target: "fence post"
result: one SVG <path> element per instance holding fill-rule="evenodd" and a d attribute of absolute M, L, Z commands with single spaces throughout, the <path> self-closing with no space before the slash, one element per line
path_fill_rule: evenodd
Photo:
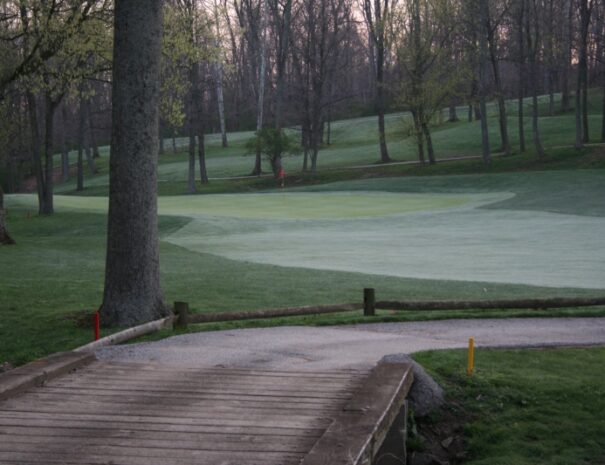
<path fill-rule="evenodd" d="M 183 328 L 187 328 L 189 321 L 189 310 L 188 303 L 182 302 L 174 302 L 174 311 L 177 316 L 176 321 L 175 327 Z"/>
<path fill-rule="evenodd" d="M 375 316 L 375 290 L 372 288 L 364 288 L 364 316 Z"/>

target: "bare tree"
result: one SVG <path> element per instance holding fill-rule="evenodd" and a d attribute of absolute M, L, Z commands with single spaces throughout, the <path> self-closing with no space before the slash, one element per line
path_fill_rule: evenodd
<path fill-rule="evenodd" d="M 561 45 L 562 45 L 560 70 L 561 82 L 561 108 L 563 112 L 568 112 L 570 108 L 569 74 L 570 70 L 572 54 L 572 40 L 573 18 L 573 4 L 572 0 L 562 0 L 561 13 L 562 36 Z"/>
<path fill-rule="evenodd" d="M 435 164 L 436 160 L 430 128 L 434 115 L 440 113 L 446 101 L 455 96 L 462 81 L 468 78 L 468 73 L 464 67 L 452 67 L 453 58 L 451 48 L 457 34 L 459 12 L 455 2 L 435 0 L 410 0 L 401 9 L 397 18 L 399 32 L 397 53 L 399 65 L 403 73 L 400 86 L 399 100 L 411 113 L 417 144 L 419 161 L 423 164 L 425 160 L 425 145 L 430 164 Z"/>
<path fill-rule="evenodd" d="M 290 38 L 292 11 L 292 0 L 266 0 L 268 5 L 272 20 L 275 40 L 275 61 L 276 73 L 275 96 L 275 128 L 280 131 L 284 125 L 284 114 L 283 110 L 285 93 L 286 75 L 286 67 L 290 42 Z"/>
<path fill-rule="evenodd" d="M 515 20 L 517 31 L 517 40 L 518 54 L 517 58 L 518 70 L 518 121 L 519 143 L 519 148 L 521 153 L 526 152 L 524 112 L 524 102 L 526 86 L 525 79 L 526 64 L 525 45 L 525 17 L 526 13 L 525 0 L 516 0 L 515 16 Z"/>
<path fill-rule="evenodd" d="M 215 59 L 214 66 L 214 79 L 218 110 L 219 122 L 221 133 L 222 147 L 224 148 L 228 147 L 227 131 L 226 127 L 224 98 L 223 85 L 223 63 L 221 37 L 221 20 L 220 7 L 219 2 L 215 0 L 214 5 L 215 38 L 215 46 L 218 55 Z"/>
<path fill-rule="evenodd" d="M 501 6 L 503 11 L 497 11 L 492 15 L 489 8 L 489 1 L 484 2 L 488 5 L 485 7 L 487 15 L 487 38 L 489 53 L 496 90 L 496 95 L 499 113 L 499 125 L 502 145 L 501 149 L 505 156 L 511 155 L 511 149 L 508 134 L 508 122 L 505 98 L 500 68 L 500 60 L 498 50 L 498 41 L 500 24 L 510 5 L 506 3 Z M 491 16 L 496 16 L 495 21 Z"/>
<path fill-rule="evenodd" d="M 538 85 L 538 56 L 540 52 L 541 43 L 540 12 L 539 5 L 541 0 L 521 0 L 526 3 L 525 20 L 525 33 L 529 63 L 530 78 L 532 93 L 532 122 L 533 140 L 537 158 L 542 159 L 545 154 L 544 149 L 542 145 L 539 128 Z"/>
<path fill-rule="evenodd" d="M 583 144 L 589 142 L 588 97 L 588 44 L 589 28 L 594 4 L 594 0 L 579 0 L 580 22 L 578 60 L 578 71 L 575 100 L 576 104 L 575 112 L 576 122 L 576 140 L 575 144 L 576 148 L 581 148 Z"/>
<path fill-rule="evenodd" d="M 380 161 L 384 163 L 391 161 L 388 151 L 386 140 L 385 115 L 385 62 L 388 49 L 388 26 L 392 9 L 397 0 L 363 0 L 362 6 L 363 6 L 364 17 L 369 31 L 370 41 L 370 46 L 373 47 L 373 53 L 375 61 L 375 68 L 376 98 L 375 103 L 378 120 L 380 152 Z"/>
<path fill-rule="evenodd" d="M 316 173 L 318 160 L 327 114 L 332 98 L 330 85 L 336 77 L 336 73 L 340 63 L 341 42 L 352 27 L 352 6 L 350 0 L 305 0 L 301 4 L 301 10 L 297 16 L 301 19 L 294 34 L 301 39 L 294 48 L 293 66 L 297 75 L 298 96 L 300 96 L 302 129 L 302 145 L 305 153 L 303 170 L 307 169 L 308 156 L 310 153 L 311 172 Z"/>
<path fill-rule="evenodd" d="M 482 152 L 483 161 L 488 166 L 491 162 L 490 147 L 489 140 L 486 103 L 488 90 L 488 48 L 489 26 L 489 7 L 488 0 L 479 0 L 478 9 L 478 15 L 479 61 L 479 92 L 481 116 Z"/>

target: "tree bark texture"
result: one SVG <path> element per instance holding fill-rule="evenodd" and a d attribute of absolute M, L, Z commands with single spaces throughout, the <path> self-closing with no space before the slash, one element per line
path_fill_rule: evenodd
<path fill-rule="evenodd" d="M 193 134 L 197 136 L 198 150 L 198 157 L 200 173 L 200 180 L 201 184 L 206 184 L 209 182 L 206 168 L 205 157 L 205 141 L 204 118 L 204 106 L 203 108 L 204 93 L 201 89 L 200 68 L 200 63 L 193 63 L 191 70 L 191 80 L 192 110 L 194 117 L 193 121 L 194 129 Z"/>
<path fill-rule="evenodd" d="M 525 9 L 524 0 L 519 0 L 518 3 L 517 17 L 519 57 L 518 58 L 518 72 L 519 76 L 518 87 L 518 121 L 519 143 L 519 149 L 522 154 L 526 151 L 525 133 L 524 112 L 525 82 L 525 46 L 524 23 Z"/>
<path fill-rule="evenodd" d="M 216 63 L 215 67 L 216 81 L 216 89 L 218 109 L 220 128 L 221 131 L 222 145 L 223 148 L 227 148 L 228 144 L 226 124 L 225 117 L 225 110 L 223 88 L 223 67 L 221 63 Z"/>
<path fill-rule="evenodd" d="M 573 2 L 570 0 L 564 0 L 563 5 L 563 53 L 563 62 L 561 66 L 561 108 L 563 112 L 568 112 L 570 108 L 569 73 L 571 64 L 572 42 L 573 14 Z"/>
<path fill-rule="evenodd" d="M 43 193 L 43 202 L 40 206 L 40 214 L 47 215 L 52 215 L 54 212 L 53 191 L 54 181 L 54 165 L 53 161 L 54 149 L 53 141 L 54 125 L 54 113 L 58 103 L 53 100 L 47 92 L 45 105 L 44 146 L 45 164 L 44 177 L 45 179 Z"/>
<path fill-rule="evenodd" d="M 79 122 L 77 140 L 78 149 L 77 154 L 77 191 L 82 191 L 84 187 L 83 158 L 84 158 L 85 128 L 85 119 L 83 107 L 83 100 L 84 99 L 80 98 L 79 112 Z"/>
<path fill-rule="evenodd" d="M 511 149 L 508 134 L 508 122 L 506 108 L 506 104 L 504 96 L 504 91 L 502 83 L 496 40 L 496 31 L 492 26 L 488 11 L 487 21 L 489 53 L 495 82 L 499 114 L 499 124 L 503 154 L 507 156 L 511 154 Z"/>
<path fill-rule="evenodd" d="M 38 114 L 38 104 L 36 96 L 31 92 L 28 91 L 26 95 L 31 136 L 31 144 L 32 162 L 34 169 L 36 180 L 36 187 L 38 199 L 39 213 L 41 214 L 43 210 L 44 196 L 44 182 L 45 182 L 42 163 L 41 150 L 40 130 Z"/>
<path fill-rule="evenodd" d="M 267 7 L 266 0 L 260 0 L 259 5 L 259 28 L 253 30 L 257 32 L 248 36 L 248 42 L 250 49 L 250 54 L 256 58 L 259 63 L 258 75 L 256 75 L 256 67 L 252 73 L 257 83 L 257 97 L 256 126 L 257 134 L 262 129 L 264 122 L 264 112 L 266 69 L 266 64 L 267 60 L 266 53 L 266 37 Z M 251 174 L 259 177 L 262 173 L 262 154 L 259 146 L 255 154 L 255 163 Z M 255 61 L 251 59 L 251 63 Z"/>
<path fill-rule="evenodd" d="M 537 58 L 540 42 L 540 32 L 538 12 L 536 2 L 536 0 L 529 0 L 529 6 L 526 19 L 526 35 L 528 48 L 530 75 L 530 79 L 532 90 L 532 124 L 533 140 L 537 158 L 542 159 L 545 155 L 541 140 L 539 128 L 538 88 L 538 67 Z"/>
<path fill-rule="evenodd" d="M 89 123 L 89 106 L 82 96 L 80 97 L 79 114 L 79 128 L 82 145 L 86 159 L 87 164 L 90 174 L 93 175 L 97 173 L 97 169 L 95 164 L 93 151 L 91 149 L 91 142 L 90 144 L 91 136 L 90 132 L 91 127 Z"/>
<path fill-rule="evenodd" d="M 6 215 L 4 207 L 4 194 L 1 184 L 0 186 L 0 245 L 10 245 L 15 244 L 15 242 L 10 235 L 7 229 L 6 224 Z"/>
<path fill-rule="evenodd" d="M 283 114 L 286 66 L 288 52 L 290 41 L 291 13 L 292 13 L 292 0 L 284 0 L 283 5 L 283 10 L 280 18 L 279 6 L 282 2 L 272 1 L 272 8 L 276 24 L 280 26 L 277 34 L 276 67 L 275 111 L 275 128 L 279 130 L 283 128 L 284 115 Z"/>
<path fill-rule="evenodd" d="M 70 172 L 69 151 L 67 143 L 67 124 L 68 116 L 67 111 L 67 107 L 64 103 L 61 107 L 61 126 L 60 130 L 61 156 L 61 178 L 62 182 L 67 182 L 70 177 Z"/>
<path fill-rule="evenodd" d="M 578 140 L 580 136 L 583 143 L 589 142 L 589 133 L 588 110 L 587 105 L 588 101 L 587 97 L 588 89 L 588 40 L 590 21 L 593 5 L 593 0 L 580 0 L 580 36 L 578 66 L 578 80 L 576 100 L 576 131 L 581 130 L 581 134 L 576 134 L 576 146 L 578 146 Z M 578 118 L 581 118 L 581 124 L 578 124 Z"/>
<path fill-rule="evenodd" d="M 167 316 L 171 312 L 165 304 L 160 284 L 160 271 L 157 214 L 157 179 L 160 58 L 163 15 L 163 0 L 115 0 L 114 73 L 112 87 L 112 148 L 110 158 L 110 182 L 106 276 L 101 318 L 103 325 L 131 326 Z"/>
<path fill-rule="evenodd" d="M 94 126 L 92 108 L 90 99 L 86 101 L 86 114 L 88 122 L 88 127 L 89 145 L 92 150 L 92 154 L 93 158 L 100 158 L 100 155 Z"/>
<path fill-rule="evenodd" d="M 478 32 L 480 52 L 479 73 L 479 91 L 481 115 L 482 151 L 483 162 L 488 166 L 491 162 L 486 105 L 487 96 L 488 52 L 488 23 L 489 11 L 488 0 L 479 0 L 479 25 Z"/>
<path fill-rule="evenodd" d="M 375 63 L 375 73 L 376 95 L 375 104 L 378 117 L 379 140 L 380 154 L 380 162 L 385 163 L 392 161 L 389 155 L 386 139 L 385 118 L 385 84 L 384 73 L 386 53 L 387 53 L 386 46 L 387 21 L 389 13 L 389 0 L 364 0 L 363 4 L 365 17 L 370 32 L 371 44 L 373 47 Z"/>

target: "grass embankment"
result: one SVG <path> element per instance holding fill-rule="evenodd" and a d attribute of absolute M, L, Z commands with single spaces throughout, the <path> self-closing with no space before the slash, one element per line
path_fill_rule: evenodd
<path fill-rule="evenodd" d="M 605 362 L 605 348 L 584 348 L 580 349 L 512 350 L 491 350 L 481 349 L 476 352 L 476 371 L 470 379 L 465 373 L 466 352 L 460 350 L 434 351 L 415 354 L 414 358 L 432 373 L 446 389 L 448 402 L 446 414 L 432 418 L 428 426 L 433 428 L 446 418 L 457 418 L 463 425 L 463 437 L 466 443 L 468 455 L 463 463 L 473 465 L 588 465 L 605 463 L 605 381 L 603 377 Z"/>
<path fill-rule="evenodd" d="M 556 95 L 555 113 L 550 115 L 546 98 L 540 98 L 540 131 L 549 158 L 544 162 L 536 162 L 531 139 L 531 119 L 526 117 L 525 124 L 527 152 L 512 160 L 495 162 L 492 167 L 485 168 L 481 161 L 472 161 L 422 169 L 418 167 L 387 167 L 373 168 L 368 174 L 363 170 L 351 170 L 350 167 L 372 165 L 379 159 L 375 116 L 332 122 L 331 143 L 323 146 L 320 152 L 318 165 L 319 173 L 315 176 L 301 175 L 302 156 L 286 156 L 283 161 L 291 185 L 312 182 L 330 182 L 370 176 L 421 174 L 456 174 L 527 169 L 562 169 L 603 167 L 602 157 L 596 160 L 577 156 L 587 153 L 575 151 L 572 147 L 575 137 L 574 113 L 560 113 L 560 96 Z M 276 187 L 273 179 L 259 179 L 228 181 L 215 178 L 248 175 L 252 170 L 254 158 L 246 155 L 245 143 L 252 136 L 252 132 L 229 133 L 229 148 L 222 148 L 220 136 L 215 134 L 207 136 L 207 169 L 210 177 L 214 178 L 209 185 L 197 186 L 200 194 L 232 192 L 242 192 Z M 481 155 L 481 131 L 479 122 L 462 120 L 455 123 L 442 122 L 433 126 L 433 142 L 438 160 L 453 157 Z M 159 161 L 159 195 L 187 194 L 187 154 L 184 140 L 180 139 L 176 155 L 168 148 Z M 390 155 L 396 161 L 416 161 L 417 157 L 414 139 L 409 134 L 409 114 L 387 114 L 386 125 Z M 87 174 L 84 192 L 75 193 L 75 180 L 56 186 L 56 192 L 83 195 L 108 195 L 108 152 L 105 148 L 96 163 L 99 173 L 93 176 Z M 590 91 L 589 108 L 591 141 L 600 141 L 601 113 L 601 90 Z M 492 152 L 498 152 L 501 146 L 496 106 L 490 105 L 488 122 Z M 510 116 L 508 120 L 510 142 L 514 152 L 518 151 L 518 125 L 516 117 Z M 509 102 L 509 115 L 515 115 L 516 104 Z M 269 164 L 264 160 L 263 171 L 270 172 Z M 292 133 L 296 138 L 301 133 L 295 128 Z M 526 108 L 532 107 L 527 99 Z M 459 108 L 461 118 L 464 109 Z"/>

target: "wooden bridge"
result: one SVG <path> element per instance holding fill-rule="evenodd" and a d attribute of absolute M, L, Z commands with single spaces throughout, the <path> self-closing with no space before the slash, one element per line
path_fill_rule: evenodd
<path fill-rule="evenodd" d="M 284 371 L 213 367 L 203 368 L 185 368 L 163 365 L 101 362 L 86 354 L 63 353 L 0 375 L 0 464 L 5 465 L 63 464 L 68 465 L 204 465 L 371 464 L 404 401 L 412 381 L 410 365 L 381 363 L 372 370 Z"/>

